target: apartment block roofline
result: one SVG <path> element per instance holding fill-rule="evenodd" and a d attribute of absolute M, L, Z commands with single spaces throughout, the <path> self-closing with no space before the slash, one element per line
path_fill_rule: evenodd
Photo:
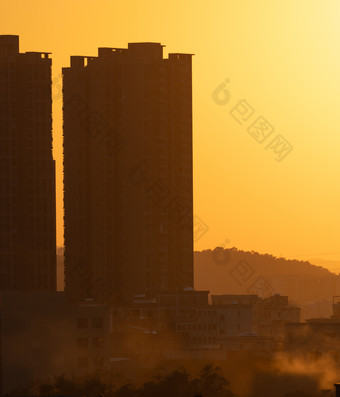
<path fill-rule="evenodd" d="M 8 39 L 9 40 L 15 40 L 13 39 L 19 40 L 19 35 L 9 34 L 0 34 L 0 38 L 2 38 L 4 40 Z"/>
<path fill-rule="evenodd" d="M 29 54 L 52 54 L 52 52 L 38 51 L 27 51 L 24 53 Z"/>
<path fill-rule="evenodd" d="M 24 54 L 31 55 L 40 56 L 40 58 L 43 54 L 43 58 L 46 59 L 50 59 L 49 56 L 49 55 L 53 53 L 51 52 L 35 51 L 27 51 L 29 52 L 25 52 Z"/>
<path fill-rule="evenodd" d="M 110 47 L 108 46 L 98 47 L 98 55 L 93 56 L 85 55 L 71 55 L 70 57 L 71 63 L 70 67 L 72 67 L 72 64 L 77 67 L 85 67 L 88 65 L 82 62 L 86 60 L 91 61 L 109 57 L 114 54 L 124 54 L 130 51 L 134 51 L 137 47 L 142 46 L 140 47 L 146 46 L 146 52 L 149 45 L 153 48 L 162 48 L 166 46 L 158 42 L 129 42 L 127 48 L 117 47 Z M 165 60 L 168 59 L 174 60 L 175 58 L 194 56 L 194 53 L 183 53 L 178 52 L 174 53 L 169 53 L 167 58 L 160 58 Z M 67 70 L 67 67 L 62 68 Z M 162 53 L 160 53 L 161 57 L 162 57 Z"/>
<path fill-rule="evenodd" d="M 162 47 L 166 47 L 166 45 L 162 45 L 162 44 L 158 42 L 154 42 L 149 41 L 145 42 L 129 42 L 128 45 L 132 45 L 147 44 L 154 44 L 158 45 Z"/>
<path fill-rule="evenodd" d="M 193 56 L 197 54 L 192 53 L 168 53 L 169 57 L 171 55 L 188 55 Z"/>

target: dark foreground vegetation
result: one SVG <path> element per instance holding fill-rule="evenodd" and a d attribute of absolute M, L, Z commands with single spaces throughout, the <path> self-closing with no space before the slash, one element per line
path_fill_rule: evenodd
<path fill-rule="evenodd" d="M 333 383 L 340 380 L 340 369 L 325 361 L 309 361 L 285 358 L 260 360 L 249 359 L 238 361 L 231 360 L 219 361 L 213 364 L 199 363 L 194 360 L 190 362 L 175 362 L 155 365 L 146 372 L 141 369 L 136 369 L 127 376 L 126 372 L 101 372 L 85 375 L 81 377 L 69 377 L 62 375 L 49 380 L 35 380 L 23 387 L 17 388 L 9 394 L 13 396 L 59 396 L 116 397 L 192 397 L 200 395 L 204 397 L 334 397 Z"/>
<path fill-rule="evenodd" d="M 155 376 L 151 381 L 146 382 L 139 386 L 129 383 L 124 384 L 117 388 L 115 382 L 120 375 L 116 375 L 111 381 L 106 381 L 98 374 L 94 374 L 76 378 L 68 378 L 64 375 L 56 377 L 54 381 L 45 383 L 36 381 L 23 388 L 13 390 L 12 395 L 30 395 L 53 396 L 57 395 L 70 396 L 82 396 L 93 397 L 101 395 L 111 397 L 181 397 L 194 396 L 200 394 L 205 396 L 226 397 L 233 397 L 234 395 L 230 389 L 230 383 L 224 377 L 220 368 L 210 365 L 206 365 L 197 376 L 192 377 L 183 367 L 164 374 Z"/>

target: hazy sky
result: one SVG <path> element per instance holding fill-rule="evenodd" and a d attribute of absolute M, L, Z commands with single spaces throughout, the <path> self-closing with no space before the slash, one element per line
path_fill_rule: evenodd
<path fill-rule="evenodd" d="M 53 53 L 54 129 L 54 156 L 57 162 L 57 203 L 58 245 L 63 243 L 62 167 L 61 66 L 69 66 L 69 55 L 97 55 L 97 47 L 127 47 L 127 42 L 150 41 L 165 44 L 165 56 L 169 52 L 193 53 L 194 189 L 194 212 L 210 229 L 196 241 L 195 249 L 213 248 L 218 245 L 281 255 L 300 259 L 318 256 L 331 260 L 340 259 L 340 189 L 339 182 L 340 160 L 340 118 L 339 105 L 340 83 L 340 2 L 336 0 L 267 0 L 213 0 L 209 1 L 191 0 L 162 1 L 158 0 L 57 0 L 13 0 L 0 2 L 1 34 L 20 34 L 20 51 L 49 51 Z M 258 142 L 251 133 L 262 132 L 251 126 L 261 115 L 269 124 L 267 132 L 274 130 L 264 142 Z M 282 161 L 277 161 L 274 145 L 279 134 L 294 148 Z M 217 104 L 213 97 L 213 91 L 228 78 L 226 89 L 231 96 L 227 104 Z"/>

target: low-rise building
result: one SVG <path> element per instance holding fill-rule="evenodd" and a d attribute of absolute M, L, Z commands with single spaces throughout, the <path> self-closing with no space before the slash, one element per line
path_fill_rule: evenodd
<path fill-rule="evenodd" d="M 18 386 L 18 380 L 23 384 L 33 379 L 44 379 L 62 374 L 73 375 L 80 375 L 98 368 L 108 366 L 110 362 L 109 340 L 110 324 L 110 317 L 108 308 L 90 301 L 73 306 L 67 304 L 64 292 L 2 292 L 0 296 L 0 336 L 1 350 L 0 357 L 1 379 L 1 392 L 6 393 Z"/>
<path fill-rule="evenodd" d="M 238 311 L 238 323 L 231 314 L 231 310 L 228 317 L 229 325 L 232 329 L 236 324 L 239 328 L 239 333 L 234 329 L 229 335 L 240 336 L 246 332 L 252 334 L 262 337 L 268 337 L 273 338 L 278 341 L 283 341 L 285 336 L 285 324 L 300 322 L 300 308 L 290 303 L 287 296 L 282 296 L 277 293 L 267 298 L 261 298 L 256 295 L 212 295 L 212 306 L 221 307 L 226 304 Z M 246 313 L 247 308 L 251 311 Z M 242 317 L 240 312 L 244 312 Z M 250 319 L 251 324 L 248 323 Z"/>
<path fill-rule="evenodd" d="M 333 303 L 333 316 L 326 318 L 319 318 L 309 319 L 302 323 L 294 323 L 286 324 L 285 331 L 286 350 L 289 351 L 298 352 L 301 354 L 306 354 L 313 357 L 327 356 L 332 358 L 338 362 L 340 357 L 339 355 L 340 347 L 340 303 Z"/>
<path fill-rule="evenodd" d="M 257 306 L 257 332 L 259 336 L 267 337 L 271 337 L 279 341 L 284 341 L 285 335 L 285 325 L 289 323 L 300 323 L 300 308 L 289 303 L 288 296 L 282 296 L 278 294 L 273 295 L 273 296 L 259 300 Z"/>

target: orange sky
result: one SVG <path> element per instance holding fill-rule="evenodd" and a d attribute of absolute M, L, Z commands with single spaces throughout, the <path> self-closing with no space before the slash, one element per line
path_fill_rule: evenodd
<path fill-rule="evenodd" d="M 51 51 L 53 59 L 54 133 L 54 156 L 57 162 L 57 203 L 58 245 L 63 243 L 62 222 L 62 171 L 61 66 L 69 66 L 69 55 L 97 55 L 98 46 L 126 47 L 128 42 L 145 41 L 160 42 L 165 45 L 165 52 L 183 52 L 196 54 L 193 61 L 194 169 L 194 212 L 210 229 L 195 242 L 195 249 L 213 248 L 217 245 L 299 258 L 322 257 L 328 260 L 340 260 L 339 238 L 340 234 L 340 190 L 338 179 L 340 168 L 340 114 L 339 110 L 340 76 L 340 1 L 294 0 L 277 1 L 269 0 L 213 0 L 209 2 L 197 0 L 173 0 L 168 2 L 156 0 L 67 0 L 13 0 L 1 3 L 1 34 L 19 34 L 21 51 Z M 261 115 L 275 130 L 263 143 L 257 142 L 247 129 Z M 281 134 L 294 148 L 282 161 L 278 162 L 269 142 Z M 254 112 L 241 126 L 229 113 L 240 100 L 245 100 Z M 227 79 L 230 101 L 223 106 L 213 101 L 213 91 Z"/>

